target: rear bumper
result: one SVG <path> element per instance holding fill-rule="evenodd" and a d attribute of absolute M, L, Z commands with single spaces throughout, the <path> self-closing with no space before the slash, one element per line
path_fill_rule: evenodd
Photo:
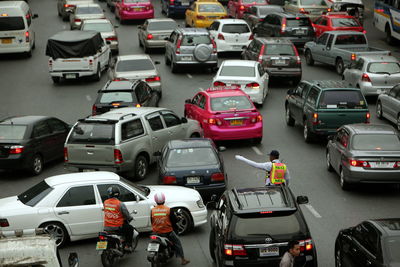
<path fill-rule="evenodd" d="M 129 170 L 128 166 L 124 165 L 110 165 L 90 164 L 86 164 L 68 163 L 64 163 L 65 168 L 70 171 L 81 171 L 85 170 L 90 171 L 109 171 L 119 173 Z"/>
<path fill-rule="evenodd" d="M 302 74 L 302 72 L 301 68 L 294 69 L 292 68 L 265 68 L 266 72 L 268 73 L 270 77 L 286 77 L 297 78 L 301 78 Z"/>
<path fill-rule="evenodd" d="M 181 61 L 177 61 L 176 64 L 181 65 L 205 65 L 214 66 L 216 67 L 218 63 L 218 61 L 216 60 L 211 60 L 203 62 L 195 61 L 197 60 L 191 61 L 185 61 L 179 60 Z"/>
<path fill-rule="evenodd" d="M 149 19 L 154 18 L 154 9 L 151 10 L 142 12 L 134 12 L 124 11 L 120 12 L 120 16 L 121 20 L 133 20 L 138 19 L 136 20 Z"/>
<path fill-rule="evenodd" d="M 0 158 L 0 169 L 7 170 L 11 170 L 24 169 L 28 167 L 29 161 L 28 156 L 26 155 L 11 155 L 7 158 Z"/>
<path fill-rule="evenodd" d="M 267 266 L 278 266 L 281 260 L 281 257 L 264 257 L 266 258 L 248 259 L 223 260 L 224 266 L 246 267 Z M 297 263 L 298 262 L 302 264 L 296 265 L 295 263 L 295 266 L 316 267 L 317 265 L 317 260 L 316 256 L 311 255 L 307 255 L 305 256 L 301 256 L 297 257 L 296 262 Z"/>
<path fill-rule="evenodd" d="M 30 43 L 25 43 L 20 45 L 15 47 L 16 46 L 10 47 L 1 47 L 0 52 L 0 54 L 19 53 L 29 52 L 31 50 L 31 46 Z"/>
<path fill-rule="evenodd" d="M 239 140 L 243 139 L 262 138 L 263 134 L 263 131 L 262 122 L 259 122 L 254 124 L 254 126 L 245 127 L 239 128 L 221 128 L 217 126 L 208 126 L 208 129 L 204 129 L 205 132 L 203 137 L 210 138 L 213 140 Z"/>
<path fill-rule="evenodd" d="M 342 168 L 345 175 L 349 182 L 356 183 L 400 183 L 400 169 L 394 170 L 388 169 L 384 170 L 370 169 L 365 169 L 361 167 L 351 167 L 347 166 Z"/>
<path fill-rule="evenodd" d="M 374 86 L 370 83 L 366 82 L 361 82 L 359 85 L 361 90 L 364 95 L 378 95 L 385 92 L 389 92 L 390 90 L 395 84 L 390 86 Z"/>
<path fill-rule="evenodd" d="M 165 46 L 167 42 L 168 41 L 162 40 L 145 40 L 145 46 L 149 48 L 165 48 Z"/>
<path fill-rule="evenodd" d="M 225 183 L 223 184 L 214 184 L 198 186 L 189 186 L 185 185 L 185 187 L 193 188 L 199 192 L 203 199 L 210 199 L 213 194 L 214 196 L 214 194 L 218 196 L 222 195 L 222 194 L 226 189 L 226 185 Z"/>
<path fill-rule="evenodd" d="M 194 227 L 196 227 L 207 223 L 207 210 L 208 209 L 204 208 L 201 210 L 197 211 L 193 211 L 192 210 L 191 215 L 193 219 L 193 223 Z"/>
<path fill-rule="evenodd" d="M 206 28 L 210 26 L 214 21 L 212 20 L 195 20 L 194 23 L 193 27 L 200 28 Z"/>
<path fill-rule="evenodd" d="M 77 78 L 88 76 L 91 76 L 95 74 L 96 72 L 93 70 L 73 70 L 69 71 L 51 71 L 49 72 L 51 77 L 57 77 L 66 78 L 68 74 L 72 74 L 76 76 L 74 77 Z M 68 79 L 70 79 L 69 77 Z"/>
<path fill-rule="evenodd" d="M 229 43 L 225 41 L 221 40 L 216 40 L 217 50 L 219 52 L 240 52 L 244 50 L 243 46 L 244 47 L 247 47 L 251 41 L 252 40 L 249 40 L 245 42 Z"/>

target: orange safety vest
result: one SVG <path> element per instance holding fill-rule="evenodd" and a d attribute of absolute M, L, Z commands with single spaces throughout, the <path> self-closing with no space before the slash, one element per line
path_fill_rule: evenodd
<path fill-rule="evenodd" d="M 284 163 L 272 163 L 272 166 L 270 174 L 270 178 L 271 184 L 281 184 L 285 183 L 285 175 L 287 167 L 286 166 Z"/>
<path fill-rule="evenodd" d="M 120 206 L 121 208 L 121 201 L 115 198 L 111 198 L 104 201 L 104 226 L 107 227 L 120 227 L 122 226 L 124 222 L 124 218 Z"/>
<path fill-rule="evenodd" d="M 151 214 L 152 228 L 153 232 L 162 234 L 165 233 L 169 233 L 173 231 L 172 222 L 171 224 L 170 217 L 170 208 L 164 205 L 159 205 L 151 209 Z"/>

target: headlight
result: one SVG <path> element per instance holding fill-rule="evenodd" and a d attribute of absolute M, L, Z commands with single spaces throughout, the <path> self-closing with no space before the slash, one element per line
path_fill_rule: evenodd
<path fill-rule="evenodd" d="M 196 202 L 199 208 L 204 208 L 205 206 L 202 199 L 200 199 Z"/>

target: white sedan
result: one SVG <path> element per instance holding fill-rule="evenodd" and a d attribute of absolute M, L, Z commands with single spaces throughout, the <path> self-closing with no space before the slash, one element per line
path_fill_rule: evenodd
<path fill-rule="evenodd" d="M 257 104 L 262 105 L 269 91 L 268 83 L 270 78 L 258 61 L 242 60 L 226 60 L 222 62 L 216 75 L 213 79 L 213 87 L 226 86 L 237 86 L 248 95 L 253 102 Z"/>
<path fill-rule="evenodd" d="M 184 216 L 177 223 L 178 233 L 184 233 L 207 222 L 207 211 L 199 194 L 196 190 L 177 186 L 145 186 L 132 184 L 114 173 L 108 172 L 88 172 L 86 173 L 76 173 L 60 175 L 47 178 L 19 195 L 0 199 L 0 231 L 12 231 L 20 229 L 30 229 L 40 227 L 55 237 L 57 246 L 65 244 L 68 240 L 72 241 L 96 237 L 103 228 L 103 202 L 107 197 L 107 188 L 111 186 L 119 186 L 121 193 L 120 200 L 124 202 L 131 213 L 136 210 L 137 214 L 133 215 L 134 219 L 131 223 L 140 231 L 151 231 L 151 223 L 150 219 L 151 209 L 155 204 L 153 197 L 158 192 L 163 192 L 166 197 L 166 205 L 173 209 L 181 208 Z"/>

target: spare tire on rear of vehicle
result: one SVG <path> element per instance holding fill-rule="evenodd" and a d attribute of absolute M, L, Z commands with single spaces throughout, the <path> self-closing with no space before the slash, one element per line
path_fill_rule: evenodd
<path fill-rule="evenodd" d="M 205 62 L 206 61 L 210 58 L 212 53 L 212 49 L 209 45 L 205 44 L 200 44 L 196 46 L 193 52 L 195 59 L 201 62 Z"/>

